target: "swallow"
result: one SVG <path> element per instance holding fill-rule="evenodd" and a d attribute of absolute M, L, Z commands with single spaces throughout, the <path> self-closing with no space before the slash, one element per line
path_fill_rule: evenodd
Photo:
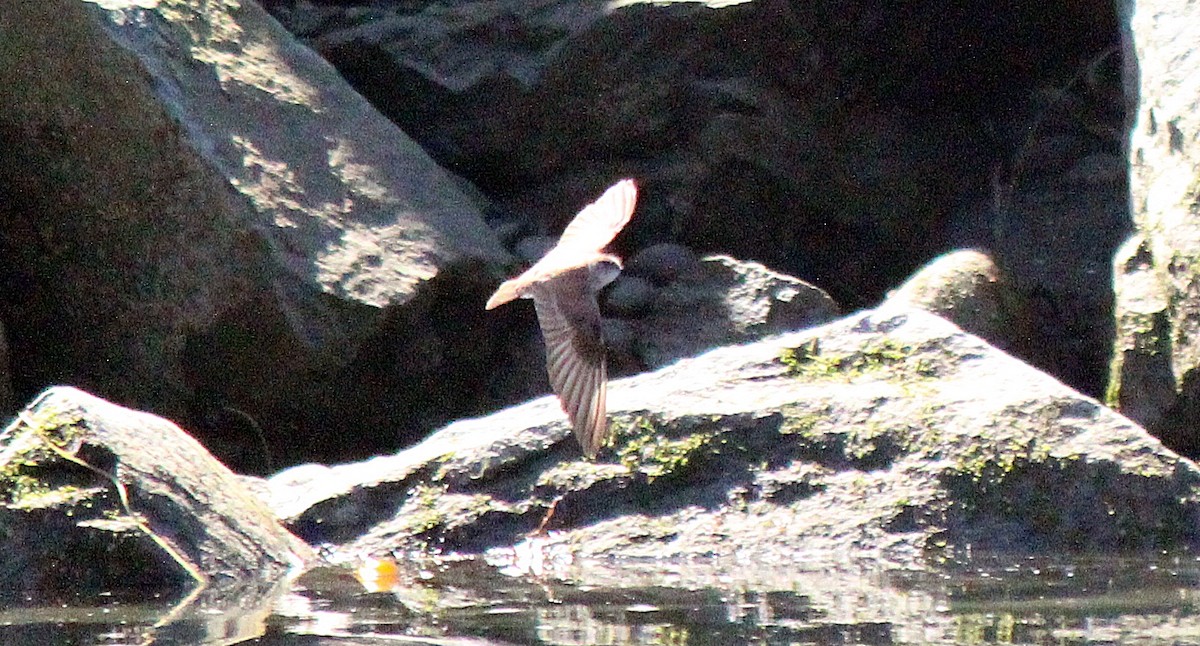
<path fill-rule="evenodd" d="M 606 400 L 607 380 L 605 345 L 597 296 L 599 291 L 615 279 L 624 267 L 619 257 L 602 251 L 630 220 L 636 204 L 637 190 L 633 180 L 624 179 L 612 186 L 598 199 L 581 210 L 564 230 L 556 246 L 525 272 L 501 284 L 484 306 L 488 311 L 517 298 L 532 298 L 545 342 L 547 369 L 551 385 L 571 423 L 584 454 L 592 459 L 607 438 Z"/>

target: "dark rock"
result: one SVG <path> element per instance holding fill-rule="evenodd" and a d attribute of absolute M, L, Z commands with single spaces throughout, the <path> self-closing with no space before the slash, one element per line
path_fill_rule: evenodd
<path fill-rule="evenodd" d="M 616 177 L 635 177 L 641 189 L 638 212 L 613 249 L 637 266 L 635 251 L 668 241 L 700 253 L 729 253 L 811 281 L 848 309 L 872 305 L 924 263 L 950 249 L 977 245 L 1002 269 L 1030 322 L 1027 343 L 1012 350 L 1091 395 L 1103 391 L 1113 334 L 1108 259 L 1130 225 L 1123 178 L 1127 109 L 1136 93 L 1120 66 L 1134 60 L 1113 5 L 1019 3 L 1000 13 L 975 5 L 848 3 L 530 3 L 513 0 L 456 3 L 282 2 L 271 5 L 443 164 L 487 190 L 493 205 L 434 162 L 341 83 L 337 73 L 281 32 L 256 6 L 200 5 L 181 12 L 134 3 L 52 0 L 0 5 L 0 18 L 15 36 L 0 55 L 1 220 L 0 317 L 8 330 L 16 396 L 25 399 L 50 383 L 76 383 L 119 402 L 178 418 L 231 464 L 256 472 L 311 459 L 341 461 L 392 450 L 457 417 L 480 414 L 542 391 L 543 377 L 528 374 L 537 324 L 528 308 L 485 316 L 478 310 L 508 259 L 479 215 L 485 211 L 507 241 L 554 232 Z M 1174 383 L 1124 389 L 1152 410 Z"/>
<path fill-rule="evenodd" d="M 664 285 L 679 279 L 696 276 L 700 271 L 700 263 L 694 252 L 686 246 L 672 243 L 658 243 L 647 247 L 639 251 L 630 258 L 627 269 L 630 274 L 645 278 L 657 285 Z"/>
<path fill-rule="evenodd" d="M 967 549 L 1033 553 L 1156 552 L 1163 549 L 1200 546 L 1200 504 L 1193 493 L 1200 484 L 1200 468 L 1170 451 L 1127 419 L 929 313 L 891 305 L 821 327 L 720 350 L 611 385 L 608 398 L 615 438 L 594 463 L 580 459 L 556 400 L 548 397 L 483 418 L 454 423 L 408 451 L 358 464 L 272 478 L 273 508 L 307 540 L 339 543 L 338 554 L 378 553 L 420 545 L 470 552 L 519 544 L 555 504 L 550 530 L 537 549 L 606 570 L 602 557 L 707 559 L 812 567 L 858 561 L 915 567 Z"/>
<path fill-rule="evenodd" d="M 517 242 L 514 250 L 519 259 L 531 264 L 535 263 L 539 260 L 557 244 L 557 239 L 550 236 L 531 236 L 523 238 Z"/>
<path fill-rule="evenodd" d="M 446 420 L 488 405 L 437 392 L 405 396 L 414 381 L 436 372 L 458 392 L 489 387 L 470 376 L 471 362 L 442 361 L 487 340 L 492 328 L 479 325 L 470 336 L 427 326 L 384 328 L 453 300 L 473 308 L 495 284 L 489 266 L 509 259 L 484 223 L 475 196 L 344 83 L 332 66 L 295 41 L 254 3 L 165 6 L 49 0 L 35 3 L 0 3 L 0 23 L 8 36 L 0 54 L 0 221 L 0 315 L 7 330 L 17 397 L 28 397 L 52 383 L 73 383 L 123 403 L 185 420 L 217 451 L 248 469 L 267 470 L 264 453 L 278 463 L 338 455 L 310 449 L 330 446 L 322 420 L 343 419 L 356 428 L 380 422 L 419 435 L 427 428 L 404 427 L 407 420 Z M 361 415 L 340 393 L 345 378 L 364 369 L 355 360 L 381 349 L 440 346 L 438 355 L 389 365 L 391 379 L 381 380 L 392 410 Z M 399 434 L 345 435 L 340 456 L 362 456 L 403 443 Z"/>
<path fill-rule="evenodd" d="M 1200 233 L 1196 205 L 1200 199 L 1200 155 L 1195 144 L 1200 118 L 1195 109 L 1200 99 L 1195 66 L 1177 64 L 1200 56 L 1200 7 L 1194 4 L 1138 1 L 1125 44 L 1130 53 L 1126 78 L 1129 94 L 1142 100 L 1132 132 L 1132 200 L 1137 231 L 1115 256 L 1116 336 L 1107 401 L 1148 428 L 1171 447 L 1193 457 L 1200 456 L 1200 436 L 1195 421 L 1200 418 Z M 1136 46 L 1136 65 L 1132 52 Z"/>
<path fill-rule="evenodd" d="M 685 280 L 678 280 L 657 290 L 649 312 L 631 321 L 636 340 L 636 351 L 645 366 L 654 368 L 715 347 L 745 342 L 765 336 L 827 322 L 837 316 L 837 306 L 823 291 L 800 280 L 770 270 L 757 263 L 740 261 L 729 257 L 715 256 L 698 261 Z"/>
<path fill-rule="evenodd" d="M 15 402 L 12 390 L 11 368 L 9 357 L 7 334 L 2 322 L 0 322 L 0 418 L 8 418 L 15 409 Z"/>
<path fill-rule="evenodd" d="M 215 605 L 253 604 L 314 557 L 308 546 L 287 532 L 260 500 L 197 442 L 165 419 L 122 408 L 72 388 L 59 387 L 45 391 L 0 434 L 0 479 L 4 493 L 0 511 L 0 528 L 7 567 L 0 568 L 0 597 L 44 604 L 63 599 L 108 594 L 122 601 L 196 597 Z"/>
<path fill-rule="evenodd" d="M 636 317 L 646 312 L 652 304 L 655 297 L 655 287 L 647 280 L 635 275 L 622 274 L 613 282 L 604 295 L 604 303 L 605 311 L 617 316 L 628 317 Z"/>
<path fill-rule="evenodd" d="M 953 249 L 975 247 L 988 251 L 1038 317 L 1029 359 L 1094 397 L 1104 392 L 1113 335 L 1110 258 L 1131 228 L 1126 183 L 1128 112 L 1138 93 L 1122 80 L 1121 67 L 1134 61 L 1132 49 L 1120 46 L 1129 4 L 1089 0 L 1073 3 L 968 4 L 851 2 L 524 2 L 517 0 L 458 2 L 450 12 L 440 3 L 382 3 L 347 1 L 339 13 L 326 2 L 288 14 L 312 13 L 305 35 L 368 97 L 448 167 L 459 171 L 531 221 L 531 231 L 559 231 L 577 207 L 618 176 L 636 177 L 642 190 L 638 213 L 616 245 L 621 255 L 663 240 L 684 244 L 702 255 L 717 253 L 755 261 L 814 283 L 847 309 L 873 306 L 924 263 Z"/>
<path fill-rule="evenodd" d="M 629 322 L 623 319 L 603 318 L 602 323 L 602 330 L 607 348 L 610 353 L 632 353 L 635 341 L 634 330 Z"/>

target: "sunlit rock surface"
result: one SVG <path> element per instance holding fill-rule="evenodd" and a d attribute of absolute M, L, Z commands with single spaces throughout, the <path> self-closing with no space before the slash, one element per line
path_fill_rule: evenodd
<path fill-rule="evenodd" d="M 1117 334 L 1107 401 L 1144 425 L 1176 450 L 1189 455 L 1200 455 L 1200 433 L 1195 422 L 1200 413 L 1200 214 L 1200 83 L 1195 62 L 1200 55 L 1200 4 L 1167 0 L 1138 1 L 1130 18 L 1129 49 L 1136 49 L 1136 62 L 1130 59 L 1127 77 L 1132 91 L 1141 98 L 1131 136 L 1131 199 L 1137 231 L 1116 254 L 1114 265 Z"/>
<path fill-rule="evenodd" d="M 836 317 L 839 309 L 829 295 L 809 283 L 771 270 L 758 263 L 743 261 L 726 256 L 710 256 L 690 264 L 665 284 L 654 290 L 644 312 L 625 317 L 631 328 L 633 347 L 629 350 L 645 367 L 656 368 L 715 347 L 742 343 L 769 335 L 826 322 Z"/>
<path fill-rule="evenodd" d="M 1200 544 L 1200 471 L 1121 416 L 929 313 L 896 306 L 869 311 L 814 329 L 722 349 L 611 385 L 608 398 L 615 438 L 594 463 L 582 459 L 555 400 L 546 397 L 487 417 L 454 423 L 408 451 L 356 464 L 285 471 L 271 480 L 272 506 L 296 533 L 313 543 L 331 543 L 347 554 L 379 553 L 416 546 L 470 552 L 519 544 L 555 508 L 539 549 L 571 558 L 718 558 L 780 564 L 871 561 L 906 566 L 925 564 L 969 549 L 1026 552 L 1135 552 Z"/>
<path fill-rule="evenodd" d="M 336 391 L 371 359 L 416 344 L 440 350 L 388 361 L 391 379 L 374 380 L 400 412 L 389 419 L 451 419 L 455 413 L 402 397 L 417 382 L 479 374 L 469 360 L 447 361 L 445 355 L 468 355 L 488 331 L 480 326 L 473 338 L 450 326 L 429 322 L 445 304 L 484 298 L 495 280 L 484 268 L 509 258 L 481 217 L 481 205 L 472 192 L 346 84 L 332 66 L 295 40 L 254 2 L 44 0 L 0 3 L 6 43 L 0 50 L 0 146 L 5 156 L 0 181 L 0 297 L 18 397 L 27 399 L 51 383 L 71 383 L 123 403 L 184 420 L 224 461 L 261 472 L 320 452 L 315 427 L 329 420 L 386 416 Z M 345 441 L 342 457 L 396 449 L 400 440 L 362 447 Z M 263 455 L 262 433 L 287 435 Z"/>
<path fill-rule="evenodd" d="M 72 388 L 60 387 L 45 391 L 0 434 L 0 549 L 5 555 L 5 566 L 0 569 L 0 597 L 34 604 L 102 595 L 125 601 L 200 599 L 216 608 L 231 600 L 248 609 L 313 558 L 308 546 L 288 532 L 239 479 L 173 423 L 149 414 L 125 409 Z"/>

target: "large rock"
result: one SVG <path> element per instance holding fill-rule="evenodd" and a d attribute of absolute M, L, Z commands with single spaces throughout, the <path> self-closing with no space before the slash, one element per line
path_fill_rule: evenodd
<path fill-rule="evenodd" d="M 1200 544 L 1200 468 L 1166 449 L 1134 423 L 928 312 L 888 305 L 822 327 L 713 351 L 652 373 L 613 382 L 608 396 L 615 438 L 595 462 L 582 460 L 556 401 L 547 397 L 479 419 L 456 422 L 410 450 L 358 464 L 333 467 L 309 466 L 283 472 L 270 480 L 273 508 L 306 540 L 340 545 L 342 554 L 380 553 L 422 544 L 448 550 L 476 551 L 518 544 L 555 508 L 539 550 L 581 560 L 593 557 L 699 557 L 809 566 L 860 559 L 909 567 L 969 549 L 1017 552 L 1140 552 Z"/>
<path fill-rule="evenodd" d="M 1113 334 L 1110 257 L 1130 229 L 1126 166 L 1126 108 L 1135 95 L 1122 90 L 1118 6 L 1104 0 L 1065 3 L 1017 2 L 1000 11 L 986 3 L 907 2 L 570 2 L 511 0 L 419 3 L 315 0 L 302 3 L 272 2 L 279 16 L 339 67 L 351 82 L 439 159 L 503 200 L 497 218 L 522 224 L 529 234 L 556 234 L 579 206 L 618 176 L 637 177 L 642 205 L 617 245 L 622 254 L 658 241 L 684 243 L 703 255 L 717 253 L 754 261 L 824 288 L 845 311 L 874 305 L 922 264 L 957 247 L 986 249 L 1038 315 L 1031 342 L 1019 349 L 1026 358 L 1093 396 L 1104 391 Z"/>
<path fill-rule="evenodd" d="M 1118 328 L 1108 400 L 1113 405 L 1140 422 L 1174 448 L 1193 456 L 1200 455 L 1200 437 L 1195 422 L 1200 414 L 1200 213 L 1196 206 L 1200 201 L 1200 74 L 1195 62 L 1200 54 L 1200 7 L 1194 3 L 1154 0 L 1138 3 L 1132 18 L 1132 46 L 1136 46 L 1137 66 L 1127 74 L 1131 86 L 1140 80 L 1141 103 L 1132 135 L 1132 195 L 1137 231 L 1115 257 Z"/>
<path fill-rule="evenodd" d="M 509 258 L 481 218 L 480 205 L 467 188 L 344 83 L 334 68 L 289 35 L 254 2 L 45 1 L 0 3 L 5 45 L 0 50 L 0 209 L 0 290 L 17 395 L 25 398 L 51 383 L 74 383 L 121 402 L 188 420 L 225 458 L 248 468 L 264 468 L 260 439 L 266 435 L 276 462 L 314 456 L 317 417 L 362 422 L 342 385 L 373 361 L 393 360 L 413 344 L 436 349 L 388 363 L 389 372 L 374 380 L 392 409 L 376 413 L 374 421 L 395 421 L 400 431 L 357 450 L 347 441 L 343 452 L 360 456 L 399 445 L 406 420 L 445 419 L 480 408 L 435 390 L 422 400 L 408 395 L 416 382 L 457 382 L 455 392 L 480 386 L 472 362 L 456 360 L 489 339 L 488 325 L 476 326 L 473 337 L 452 325 L 410 324 L 484 297 L 495 279 L 480 266 Z"/>
<path fill-rule="evenodd" d="M 824 291 L 799 279 L 772 271 L 759 263 L 742 261 L 726 256 L 710 256 L 696 262 L 687 271 L 649 295 L 645 313 L 626 319 L 631 337 L 629 352 L 646 368 L 659 368 L 683 357 L 694 356 L 712 348 L 737 344 L 830 321 L 837 316 L 838 307 Z"/>
<path fill-rule="evenodd" d="M 903 284 L 888 295 L 888 302 L 913 306 L 941 316 L 968 332 L 1007 352 L 1024 356 L 1037 355 L 1030 346 L 1041 341 L 1036 332 L 1040 322 L 1028 301 L 986 253 L 971 248 L 944 254 L 919 270 Z M 1053 365 L 1042 365 L 1042 369 L 1051 370 Z"/>
<path fill-rule="evenodd" d="M 0 569 L 0 596 L 10 601 L 45 603 L 64 598 L 89 598 L 104 593 L 123 601 L 149 601 L 157 598 L 202 599 L 213 606 L 252 607 L 314 558 L 308 546 L 285 530 L 261 501 L 198 443 L 168 421 L 149 414 L 122 408 L 73 388 L 59 387 L 44 392 L 0 434 L 0 533 L 6 566 Z"/>

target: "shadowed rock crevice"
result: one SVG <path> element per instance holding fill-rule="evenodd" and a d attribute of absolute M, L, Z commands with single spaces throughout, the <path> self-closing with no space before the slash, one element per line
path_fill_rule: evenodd
<path fill-rule="evenodd" d="M 397 501 L 402 500 L 418 480 L 419 474 L 414 474 L 413 479 L 356 488 L 338 500 L 340 504 L 318 503 L 305 510 L 303 514 L 288 523 L 289 530 L 310 544 L 316 545 L 344 543 L 356 538 L 362 526 L 386 522 L 394 517 Z M 354 519 L 350 524 L 346 519 Z"/>

